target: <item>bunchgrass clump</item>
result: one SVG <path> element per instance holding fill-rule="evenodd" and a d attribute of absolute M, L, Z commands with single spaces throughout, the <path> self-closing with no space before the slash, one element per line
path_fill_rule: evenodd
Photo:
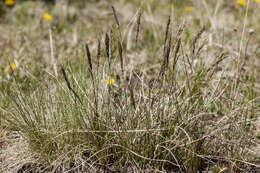
<path fill-rule="evenodd" d="M 142 11 L 138 11 L 136 19 L 136 32 L 132 39 L 136 44 L 130 51 L 126 49 L 123 28 L 116 10 L 112 5 L 112 11 L 115 23 L 104 35 L 98 35 L 99 39 L 86 43 L 81 47 L 76 48 L 80 52 L 76 58 L 59 66 L 58 76 L 47 74 L 48 83 L 31 79 L 27 86 L 34 86 L 31 92 L 27 90 L 19 75 L 15 72 L 11 73 L 8 84 L 1 93 L 3 112 L 2 123 L 11 131 L 20 135 L 36 162 L 30 161 L 29 166 L 22 168 L 42 172 L 63 172 L 68 171 L 97 172 L 106 171 L 135 172 L 141 171 L 190 172 L 207 171 L 220 172 L 226 170 L 232 172 L 257 170 L 260 166 L 251 150 L 256 144 L 256 121 L 259 117 L 259 91 L 255 90 L 257 78 L 253 68 L 251 71 L 246 70 L 246 59 L 239 68 L 237 64 L 231 61 L 237 57 L 233 52 L 211 46 L 208 40 L 204 39 L 203 35 L 209 32 L 207 26 L 203 26 L 192 39 L 188 37 L 187 22 L 181 21 L 178 27 L 172 24 L 172 15 L 168 18 L 164 35 L 158 40 L 160 49 L 155 57 L 160 64 L 147 70 L 131 65 L 131 55 L 140 53 L 148 40 L 141 41 L 142 35 Z M 210 53 L 211 59 L 207 58 Z"/>

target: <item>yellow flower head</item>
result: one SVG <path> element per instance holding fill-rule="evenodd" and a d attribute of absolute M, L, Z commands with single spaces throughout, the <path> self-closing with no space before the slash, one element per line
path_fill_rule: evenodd
<path fill-rule="evenodd" d="M 5 5 L 9 6 L 13 6 L 15 3 L 15 1 L 13 0 L 5 0 Z"/>
<path fill-rule="evenodd" d="M 183 10 L 185 10 L 185 12 L 191 13 L 193 11 L 193 7 L 187 7 Z"/>
<path fill-rule="evenodd" d="M 245 0 L 237 0 L 237 4 L 242 6 L 246 6 L 246 4 Z"/>
<path fill-rule="evenodd" d="M 260 1 L 260 0 L 254 0 L 254 2 L 259 3 Z"/>
<path fill-rule="evenodd" d="M 102 83 L 103 87 L 105 85 L 112 85 L 115 81 L 115 79 L 114 78 L 110 78 L 112 79 L 104 80 L 106 81 Z"/>
<path fill-rule="evenodd" d="M 43 15 L 43 18 L 48 21 L 52 20 L 52 16 L 50 14 L 46 13 Z"/>
<path fill-rule="evenodd" d="M 150 90 L 148 89 L 146 89 L 145 92 L 146 95 L 149 95 L 150 94 Z"/>
<path fill-rule="evenodd" d="M 14 71 L 14 70 L 16 66 L 14 63 L 11 63 L 10 66 L 13 71 Z"/>
<path fill-rule="evenodd" d="M 12 71 L 13 72 L 15 70 L 16 66 L 17 65 L 13 62 L 9 64 L 5 67 L 4 72 L 8 72 Z"/>

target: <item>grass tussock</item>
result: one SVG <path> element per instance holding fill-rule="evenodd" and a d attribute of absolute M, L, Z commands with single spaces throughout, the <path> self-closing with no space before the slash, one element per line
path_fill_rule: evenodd
<path fill-rule="evenodd" d="M 168 172 L 187 172 L 210 171 L 216 173 L 225 172 L 253 172 L 259 170 L 260 164 L 254 149 L 258 146 L 258 129 L 257 124 L 260 104 L 259 95 L 259 73 L 255 64 L 251 63 L 252 59 L 257 59 L 257 54 L 252 52 L 250 41 L 252 34 L 244 35 L 248 39 L 246 46 L 242 46 L 238 53 L 231 49 L 212 44 L 210 26 L 204 25 L 195 32 L 189 28 L 189 22 L 184 20 L 175 23 L 171 14 L 164 26 L 165 30 L 156 37 L 157 31 L 148 30 L 145 25 L 145 11 L 138 10 L 133 21 L 129 25 L 136 27 L 134 31 L 125 27 L 113 5 L 110 10 L 114 21 L 103 34 L 96 34 L 97 39 L 84 41 L 83 45 L 71 49 L 78 52 L 74 60 L 59 62 L 57 75 L 51 67 L 43 77 L 40 73 L 42 80 L 33 78 L 30 72 L 23 74 L 16 69 L 10 70 L 9 78 L 2 87 L 1 98 L 2 123 L 1 137 L 6 143 L 2 149 L 0 157 L 5 158 L 12 145 L 5 131 L 18 136 L 14 144 L 26 148 L 26 157 L 23 162 L 13 164 L 13 161 L 2 163 L 10 170 L 30 170 L 41 172 L 63 172 L 67 171 L 84 172 L 138 172 L 142 171 L 151 172 L 161 171 Z M 143 48 L 152 51 L 152 55 L 148 53 L 147 57 L 143 57 Z M 139 58 L 143 65 L 133 62 L 133 55 Z M 132 32 L 132 37 L 126 38 L 126 32 Z M 127 47 L 131 42 L 135 42 L 135 46 Z M 153 63 L 148 59 L 153 55 Z M 22 154 L 15 150 L 18 156 Z M 56 37 L 55 33 L 49 37 Z M 52 51 L 51 58 L 55 57 Z"/>

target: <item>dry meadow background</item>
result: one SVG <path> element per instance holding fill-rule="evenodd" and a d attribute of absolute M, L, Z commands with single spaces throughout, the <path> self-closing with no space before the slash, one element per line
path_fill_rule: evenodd
<path fill-rule="evenodd" d="M 236 172 L 260 172 L 260 23 L 260 0 L 202 0 L 198 1 L 186 0 L 143 0 L 55 1 L 23 1 L 5 0 L 0 2 L 0 143 L 0 172 L 152 172 L 208 172 L 213 173 Z"/>

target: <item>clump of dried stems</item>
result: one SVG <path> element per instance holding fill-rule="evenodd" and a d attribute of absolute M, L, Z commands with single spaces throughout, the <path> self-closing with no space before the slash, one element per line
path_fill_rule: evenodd
<path fill-rule="evenodd" d="M 203 27 L 195 36 L 189 49 L 184 49 L 183 40 L 186 23 L 181 23 L 175 36 L 172 28 L 170 15 L 166 27 L 160 69 L 155 70 L 157 74 L 149 76 L 143 76 L 127 68 L 127 54 L 124 50 L 124 41 L 122 37 L 120 24 L 116 9 L 112 6 L 117 32 L 111 28 L 104 36 L 104 44 L 100 38 L 97 43 L 97 50 L 96 59 L 92 58 L 89 44 L 85 44 L 86 57 L 79 73 L 74 73 L 72 69 L 61 67 L 63 78 L 53 82 L 56 87 L 55 92 L 43 86 L 41 90 L 28 96 L 16 89 L 18 96 L 12 99 L 16 105 L 15 112 L 10 114 L 9 123 L 25 137 L 32 150 L 50 163 L 44 171 L 61 170 L 66 164 L 71 163 L 68 169 L 76 171 L 115 171 L 130 172 L 134 170 L 159 170 L 183 172 L 195 172 L 202 171 L 206 165 L 222 164 L 231 165 L 233 170 L 246 169 L 250 167 L 257 167 L 257 163 L 251 162 L 248 147 L 251 146 L 254 134 L 253 130 L 255 125 L 252 120 L 256 117 L 257 109 L 256 96 L 242 96 L 233 101 L 233 94 L 232 81 L 224 77 L 216 79 L 217 67 L 230 56 L 226 53 L 220 52 L 213 64 L 208 66 L 203 63 L 196 65 L 192 59 L 199 59 L 203 61 L 203 50 L 198 43 L 207 28 Z M 141 26 L 141 10 L 137 17 L 137 27 L 135 39 L 137 45 Z M 247 85 L 241 85 L 239 89 L 254 91 Z M 118 32 L 118 38 L 114 33 Z"/>

